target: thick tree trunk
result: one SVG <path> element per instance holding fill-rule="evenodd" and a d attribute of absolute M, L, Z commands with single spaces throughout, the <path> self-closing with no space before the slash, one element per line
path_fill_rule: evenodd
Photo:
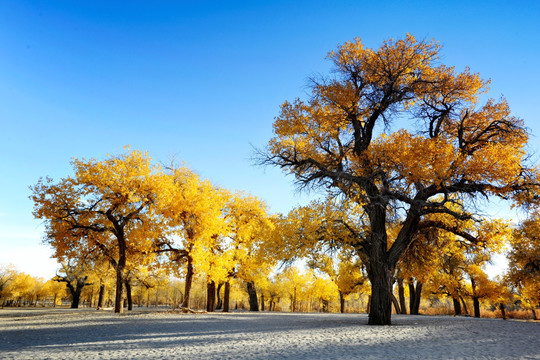
<path fill-rule="evenodd" d="M 407 314 L 406 304 L 405 297 L 404 287 L 403 283 L 403 279 L 399 278 L 397 279 L 398 289 L 398 293 L 401 311 L 401 314 Z"/>
<path fill-rule="evenodd" d="M 392 302 L 393 268 L 383 262 L 376 262 L 371 259 L 368 268 L 368 274 L 371 285 L 371 294 L 369 316 L 368 325 L 390 325 L 391 323 Z"/>
<path fill-rule="evenodd" d="M 473 303 L 474 313 L 474 317 L 479 318 L 480 318 L 480 303 L 478 297 L 473 297 Z"/>
<path fill-rule="evenodd" d="M 207 302 L 206 306 L 207 312 L 214 312 L 215 306 L 215 300 L 216 288 L 215 283 L 213 280 L 209 282 L 207 282 Z"/>
<path fill-rule="evenodd" d="M 82 288 L 78 288 L 73 291 L 72 294 L 72 299 L 71 308 L 77 309 L 79 307 L 80 297 L 81 292 Z"/>
<path fill-rule="evenodd" d="M 248 282 L 247 283 L 247 290 L 249 297 L 250 311 L 259 311 L 257 293 L 256 294 L 256 289 L 254 284 L 252 281 Z"/>
<path fill-rule="evenodd" d="M 190 293 L 192 284 L 193 274 L 194 274 L 192 261 L 194 260 L 188 254 L 187 259 L 187 265 L 186 274 L 185 285 L 184 298 L 182 303 L 182 307 L 187 308 L 189 308 Z"/>
<path fill-rule="evenodd" d="M 344 313 L 345 311 L 345 299 L 343 294 L 340 290 L 339 292 L 340 306 L 340 313 Z"/>
<path fill-rule="evenodd" d="M 229 312 L 230 298 L 230 284 L 228 280 L 225 284 L 224 292 L 223 307 L 223 312 Z"/>
<path fill-rule="evenodd" d="M 133 309 L 132 290 L 130 282 L 127 278 L 125 281 L 126 295 L 127 299 L 128 311 L 134 310 Z"/>
<path fill-rule="evenodd" d="M 97 308 L 98 310 L 103 308 L 104 297 L 105 293 L 105 286 L 104 284 L 100 284 L 100 288 L 99 292 Z"/>
<path fill-rule="evenodd" d="M 456 316 L 461 315 L 461 307 L 460 302 L 458 298 L 452 298 L 454 307 L 454 311 Z"/>

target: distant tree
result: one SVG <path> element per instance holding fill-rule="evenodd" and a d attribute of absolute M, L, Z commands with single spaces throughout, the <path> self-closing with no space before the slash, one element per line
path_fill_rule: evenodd
<path fill-rule="evenodd" d="M 0 268 L 0 299 L 3 308 L 5 301 L 9 284 L 15 279 L 17 273 L 13 265 L 2 265 Z"/>
<path fill-rule="evenodd" d="M 534 319 L 538 319 L 535 309 L 540 307 L 540 214 L 537 210 L 515 230 L 511 239 L 511 247 L 507 255 L 508 259 L 509 267 L 506 277 L 511 286 L 517 290 L 523 307 L 532 311 Z"/>
<path fill-rule="evenodd" d="M 80 264 L 74 264 L 67 262 L 63 262 L 61 268 L 59 272 L 53 279 L 55 281 L 64 283 L 72 299 L 71 308 L 75 308 L 75 309 L 79 307 L 80 297 L 82 291 L 84 287 L 88 285 L 93 285 L 88 281 L 90 270 L 86 267 L 84 263 Z"/>
<path fill-rule="evenodd" d="M 396 265 L 414 239 L 424 217 L 430 214 L 447 214 L 459 220 L 470 218 L 470 209 L 454 210 L 451 205 L 460 198 L 469 205 L 476 196 L 513 198 L 518 201 L 528 201 L 531 197 L 530 189 L 537 190 L 537 171 L 525 163 L 528 136 L 522 120 L 512 116 L 506 100 L 488 100 L 485 105 L 479 106 L 480 95 L 486 92 L 488 83 L 467 69 L 460 73 L 439 62 L 440 45 L 433 41 L 418 41 L 410 34 L 403 39 L 385 41 L 379 49 L 366 48 L 359 39 L 343 44 L 327 55 L 334 65 L 333 76 L 312 79 L 310 95 L 306 101 L 298 100 L 284 103 L 274 123 L 274 136 L 261 156 L 261 163 L 277 166 L 294 176 L 300 188 L 322 188 L 345 197 L 362 208 L 365 214 L 365 232 L 352 234 L 355 239 L 350 245 L 366 258 L 366 269 L 372 287 L 369 317 L 369 325 L 391 324 L 392 290 Z M 397 221 L 399 229 L 390 239 L 387 232 L 389 224 Z M 403 123 L 407 128 L 395 128 Z"/>

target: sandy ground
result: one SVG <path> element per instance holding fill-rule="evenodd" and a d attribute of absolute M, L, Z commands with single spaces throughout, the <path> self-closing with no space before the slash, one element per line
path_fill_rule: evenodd
<path fill-rule="evenodd" d="M 0 359 L 297 359 L 530 359 L 540 359 L 540 322 L 531 322 L 439 316 L 393 316 L 393 326 L 367 326 L 367 316 L 362 314 L 301 314 L 279 313 L 184 314 L 139 310 L 123 315 L 116 315 L 109 311 L 58 309 L 7 309 L 0 309 Z"/>

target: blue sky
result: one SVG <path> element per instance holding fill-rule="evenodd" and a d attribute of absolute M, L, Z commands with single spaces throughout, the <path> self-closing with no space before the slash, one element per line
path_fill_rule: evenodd
<path fill-rule="evenodd" d="M 285 212 L 310 198 L 296 194 L 290 180 L 276 169 L 254 167 L 251 162 L 252 146 L 263 147 L 272 134 L 271 126 L 282 102 L 306 94 L 306 78 L 315 73 L 326 73 L 330 67 L 325 55 L 341 43 L 359 36 L 367 46 L 377 48 L 384 39 L 402 37 L 408 32 L 419 38 L 435 38 L 443 45 L 442 62 L 461 70 L 466 66 L 492 80 L 490 96 L 507 98 L 515 115 L 524 119 L 533 134 L 531 149 L 537 153 L 540 148 L 540 120 L 536 108 L 540 99 L 538 61 L 540 57 L 540 1 L 480 1 L 278 1 L 240 2 L 218 1 L 139 2 L 135 1 L 19 1 L 1 2 L 0 10 L 0 264 L 11 262 L 32 275 L 48 277 L 54 274 L 54 263 L 48 259 L 50 251 L 40 243 L 42 228 L 39 221 L 33 219 L 28 187 L 42 176 L 50 176 L 57 180 L 71 174 L 70 159 L 74 157 L 99 158 L 122 152 L 125 145 L 148 152 L 155 160 L 167 162 L 172 155 L 185 162 L 204 177 L 223 187 L 248 191 L 266 200 L 274 212 Z M 497 214 L 505 216 L 504 209 Z"/>

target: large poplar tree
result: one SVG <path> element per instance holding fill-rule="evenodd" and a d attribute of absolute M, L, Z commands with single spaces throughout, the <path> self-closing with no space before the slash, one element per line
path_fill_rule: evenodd
<path fill-rule="evenodd" d="M 511 115 L 506 99 L 496 101 L 491 99 L 479 106 L 480 96 L 486 92 L 488 83 L 466 68 L 462 73 L 439 63 L 440 46 L 434 41 L 418 41 L 409 34 L 403 39 L 385 41 L 379 49 L 366 48 L 359 39 L 341 45 L 327 56 L 335 64 L 331 76 L 311 79 L 311 93 L 307 99 L 284 103 L 274 125 L 274 136 L 261 156 L 263 163 L 277 166 L 294 175 L 300 187 L 325 188 L 345 196 L 364 208 L 367 230 L 353 235 L 357 238 L 352 245 L 367 258 L 367 270 L 372 289 L 369 324 L 391 324 L 392 283 L 396 264 L 413 240 L 416 232 L 423 227 L 436 227 L 434 222 L 422 222 L 424 215 L 442 213 L 463 220 L 471 216 L 466 208 L 457 212 L 452 204 L 458 200 L 466 204 L 479 195 L 506 198 L 516 196 L 522 199 L 536 182 L 536 171 L 525 164 L 528 135 L 522 120 Z M 390 215 L 398 217 L 398 231 L 389 239 L 388 226 L 396 220 L 389 220 Z"/>
<path fill-rule="evenodd" d="M 150 261 L 156 248 L 155 239 L 159 239 L 163 228 L 160 223 L 162 221 L 156 212 L 158 194 L 163 192 L 163 177 L 158 167 L 152 165 L 149 156 L 138 151 L 131 151 L 119 156 L 111 156 L 103 161 L 74 159 L 72 162 L 75 172 L 74 176 L 65 178 L 56 183 L 50 178 L 40 179 L 36 185 L 32 187 L 34 206 L 34 217 L 44 220 L 45 228 L 44 242 L 50 244 L 55 252 L 55 257 L 72 259 L 81 258 L 91 253 L 99 254 L 107 259 L 116 271 L 116 285 L 115 312 L 119 313 L 123 312 L 123 290 L 127 262 L 136 255 L 138 260 Z"/>

